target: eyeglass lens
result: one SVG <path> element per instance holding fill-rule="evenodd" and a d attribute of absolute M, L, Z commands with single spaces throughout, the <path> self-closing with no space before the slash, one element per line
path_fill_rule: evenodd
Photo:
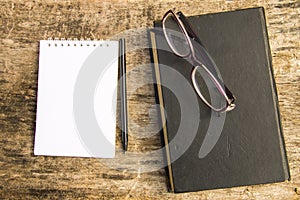
<path fill-rule="evenodd" d="M 176 54 L 179 56 L 187 56 L 190 52 L 190 47 L 189 47 L 187 39 L 180 27 L 180 26 L 174 16 L 170 13 L 166 18 L 164 23 L 166 36 L 170 46 L 174 52 Z"/>
<path fill-rule="evenodd" d="M 212 77 L 202 66 L 196 68 L 195 75 L 195 82 L 194 86 L 197 92 L 200 92 L 199 96 L 203 95 L 202 96 L 207 103 L 216 110 L 222 110 L 227 107 L 227 102 L 225 98 L 218 89 L 216 84 Z"/>

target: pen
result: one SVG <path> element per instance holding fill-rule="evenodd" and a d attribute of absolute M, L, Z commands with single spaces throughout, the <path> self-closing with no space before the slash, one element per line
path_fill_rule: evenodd
<path fill-rule="evenodd" d="M 127 151 L 128 143 L 128 127 L 127 104 L 127 98 L 126 79 L 126 69 L 125 50 L 125 39 L 123 38 L 122 37 L 119 41 L 119 46 L 120 46 L 119 50 L 120 56 L 119 55 L 120 72 L 120 76 L 121 80 L 120 85 L 120 90 L 121 110 L 121 123 L 122 139 L 122 143 L 124 151 Z"/>

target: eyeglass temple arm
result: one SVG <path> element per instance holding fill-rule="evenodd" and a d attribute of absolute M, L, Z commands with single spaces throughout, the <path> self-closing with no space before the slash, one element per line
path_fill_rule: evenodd
<path fill-rule="evenodd" d="M 192 39 L 197 42 L 202 46 L 204 47 L 204 46 L 200 39 L 195 33 L 189 23 L 187 18 L 185 16 L 180 10 L 178 13 L 177 11 L 177 14 L 180 19 L 184 25 L 187 31 L 187 32 Z"/>
<path fill-rule="evenodd" d="M 235 97 L 230 91 L 224 83 L 224 86 L 225 92 L 227 96 L 229 99 L 230 101 L 231 99 L 231 103 L 235 103 L 234 102 L 236 98 Z"/>

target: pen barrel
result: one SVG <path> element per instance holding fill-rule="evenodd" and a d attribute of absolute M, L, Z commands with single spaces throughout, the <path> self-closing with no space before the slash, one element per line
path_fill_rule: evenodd
<path fill-rule="evenodd" d="M 119 55 L 120 75 L 120 93 L 121 107 L 120 112 L 121 110 L 121 129 L 123 149 L 126 151 L 127 150 L 128 142 L 128 124 L 127 117 L 128 119 L 127 112 L 127 96 L 126 77 L 126 65 L 125 42 L 125 38 L 124 40 L 123 38 L 119 40 L 119 44 L 120 48 Z"/>

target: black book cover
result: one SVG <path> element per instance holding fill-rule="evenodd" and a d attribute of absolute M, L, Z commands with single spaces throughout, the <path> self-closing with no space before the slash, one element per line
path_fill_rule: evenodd
<path fill-rule="evenodd" d="M 173 54 L 160 30 L 149 31 L 152 45 L 152 55 L 157 86 L 156 90 L 159 103 L 164 106 L 160 116 L 164 125 L 162 131 L 166 149 L 166 159 L 168 163 L 168 174 L 171 191 L 176 192 L 183 192 L 248 185 L 285 181 L 290 178 L 289 171 L 279 113 L 276 88 L 272 68 L 271 57 L 263 7 L 247 9 L 228 12 L 187 17 L 189 21 L 205 47 L 217 65 L 224 82 L 236 97 L 236 108 L 231 112 L 219 114 L 211 111 L 199 98 L 195 98 L 195 92 L 192 87 L 190 76 L 193 66 L 183 59 Z M 161 22 L 155 22 L 154 27 L 161 27 Z M 207 152 L 200 151 L 203 147 Z"/>

